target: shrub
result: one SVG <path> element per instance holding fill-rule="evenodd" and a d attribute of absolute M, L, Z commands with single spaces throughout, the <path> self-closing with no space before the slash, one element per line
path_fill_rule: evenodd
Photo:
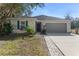
<path fill-rule="evenodd" d="M 5 23 L 4 25 L 3 32 L 6 34 L 10 34 L 11 33 L 13 29 L 10 23 Z"/>
<path fill-rule="evenodd" d="M 41 33 L 44 34 L 46 34 L 46 29 L 43 29 Z"/>
<path fill-rule="evenodd" d="M 34 34 L 34 30 L 32 28 L 28 27 L 26 29 L 27 34 L 29 35 L 33 34 L 32 35 Z"/>

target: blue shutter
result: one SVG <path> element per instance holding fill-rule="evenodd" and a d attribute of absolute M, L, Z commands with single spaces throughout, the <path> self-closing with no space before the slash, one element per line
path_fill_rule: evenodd
<path fill-rule="evenodd" d="M 19 27 L 19 21 L 17 21 L 17 29 L 21 29 Z"/>
<path fill-rule="evenodd" d="M 28 25 L 28 21 L 26 21 L 26 28 Z"/>

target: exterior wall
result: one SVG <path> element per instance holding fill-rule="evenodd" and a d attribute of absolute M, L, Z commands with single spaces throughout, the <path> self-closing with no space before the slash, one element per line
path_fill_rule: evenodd
<path fill-rule="evenodd" d="M 68 20 L 41 20 L 42 24 L 42 29 L 43 27 L 46 23 L 66 23 L 67 25 L 67 32 L 71 32 L 71 22 Z"/>
<path fill-rule="evenodd" d="M 7 18 L 11 20 L 11 23 L 15 31 L 16 30 L 17 30 L 17 23 L 18 19 L 20 21 L 28 21 L 28 25 L 36 32 L 36 21 L 39 22 L 41 22 L 42 28 L 43 30 L 43 26 L 47 23 L 66 23 L 67 25 L 67 32 L 71 32 L 71 22 L 68 20 L 47 20 L 49 19 L 45 20 L 38 20 L 35 18 Z M 16 32 L 17 32 L 18 31 L 16 31 Z"/>
<path fill-rule="evenodd" d="M 12 25 L 14 30 L 17 30 L 17 20 L 11 20 L 11 25 Z"/>
<path fill-rule="evenodd" d="M 71 22 L 67 22 L 67 32 L 71 32 Z"/>
<path fill-rule="evenodd" d="M 9 18 L 11 21 L 11 23 L 15 31 L 19 30 L 17 28 L 17 23 L 18 19 L 20 21 L 28 21 L 28 26 L 30 26 L 35 32 L 36 30 L 35 24 L 36 18 Z"/>

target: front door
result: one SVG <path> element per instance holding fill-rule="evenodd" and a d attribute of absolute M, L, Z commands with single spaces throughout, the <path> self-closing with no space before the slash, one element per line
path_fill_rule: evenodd
<path fill-rule="evenodd" d="M 41 22 L 36 22 L 36 30 L 37 32 L 41 32 Z"/>

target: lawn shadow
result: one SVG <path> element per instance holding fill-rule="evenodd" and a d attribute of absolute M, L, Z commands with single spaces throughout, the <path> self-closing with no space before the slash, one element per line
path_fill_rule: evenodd
<path fill-rule="evenodd" d="M 11 40 L 16 40 L 16 38 L 20 38 L 24 39 L 25 35 L 26 36 L 28 35 L 25 33 L 18 34 L 16 33 L 14 34 L 6 35 L 0 36 L 0 41 L 4 41 Z"/>

